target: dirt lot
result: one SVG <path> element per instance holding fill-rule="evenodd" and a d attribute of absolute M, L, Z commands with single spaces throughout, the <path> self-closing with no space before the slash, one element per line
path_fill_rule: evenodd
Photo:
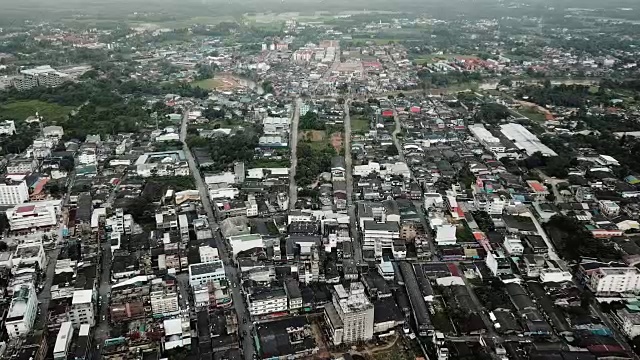
<path fill-rule="evenodd" d="M 299 139 L 304 141 L 319 142 L 324 141 L 326 136 L 326 135 L 325 131 L 317 130 L 308 130 L 306 131 L 301 131 L 299 134 Z"/>
<path fill-rule="evenodd" d="M 340 151 L 343 147 L 344 143 L 343 137 L 343 133 L 338 132 L 331 134 L 331 145 L 333 146 L 337 153 L 340 153 Z"/>

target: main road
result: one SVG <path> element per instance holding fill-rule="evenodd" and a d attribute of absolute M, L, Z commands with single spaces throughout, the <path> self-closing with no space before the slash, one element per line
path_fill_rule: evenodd
<path fill-rule="evenodd" d="M 239 285 L 239 274 L 236 267 L 231 265 L 230 258 L 226 245 L 223 240 L 218 231 L 218 225 L 208 195 L 208 191 L 198 167 L 189 148 L 186 143 L 187 126 L 190 109 L 186 108 L 184 112 L 182 120 L 180 135 L 180 139 L 183 144 L 183 149 L 198 190 L 202 204 L 207 216 L 219 253 L 220 257 L 225 265 L 225 270 L 227 278 L 232 285 L 230 289 L 233 301 L 233 305 L 238 317 L 238 328 L 239 335 L 242 339 L 241 344 L 245 360 L 254 359 L 255 349 L 251 334 L 252 323 L 242 297 Z"/>
<path fill-rule="evenodd" d="M 292 117 L 292 123 L 290 129 L 290 136 L 289 140 L 291 149 L 290 162 L 289 196 L 289 210 L 294 210 L 297 199 L 297 186 L 295 178 L 296 174 L 297 160 L 298 129 L 300 114 L 300 110 L 302 103 L 302 98 L 297 98 L 296 100 Z"/>
<path fill-rule="evenodd" d="M 350 99 L 344 102 L 344 114 L 345 112 L 344 123 L 345 134 L 344 138 L 345 162 L 346 179 L 347 205 L 348 213 L 350 220 L 350 226 L 352 230 L 353 244 L 353 255 L 357 265 L 360 266 L 363 262 L 362 246 L 360 242 L 358 228 L 356 222 L 355 205 L 353 202 L 353 170 L 351 148 L 351 133 L 350 110 Z"/>

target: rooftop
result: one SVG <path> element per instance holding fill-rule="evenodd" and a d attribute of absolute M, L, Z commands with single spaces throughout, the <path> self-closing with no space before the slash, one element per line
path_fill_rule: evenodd
<path fill-rule="evenodd" d="M 85 304 L 90 303 L 92 302 L 93 294 L 93 290 L 78 290 L 73 292 L 72 304 Z"/>

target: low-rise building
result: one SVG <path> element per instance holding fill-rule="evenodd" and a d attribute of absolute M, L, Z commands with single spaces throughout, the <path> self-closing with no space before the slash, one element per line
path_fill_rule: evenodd
<path fill-rule="evenodd" d="M 83 324 L 87 324 L 90 326 L 94 326 L 95 322 L 94 299 L 94 294 L 93 290 L 78 290 L 73 293 L 72 304 L 69 315 L 69 318 L 75 328 L 79 328 Z"/>

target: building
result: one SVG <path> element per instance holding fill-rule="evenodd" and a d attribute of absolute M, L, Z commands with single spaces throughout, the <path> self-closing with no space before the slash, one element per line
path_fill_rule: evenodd
<path fill-rule="evenodd" d="M 486 265 L 494 276 L 505 275 L 513 273 L 510 264 L 510 260 L 506 257 L 500 252 L 495 251 L 491 251 L 487 253 L 485 261 Z"/>
<path fill-rule="evenodd" d="M 210 263 L 215 261 L 220 260 L 219 255 L 218 249 L 208 246 L 200 246 L 199 248 L 200 262 L 203 263 Z"/>
<path fill-rule="evenodd" d="M 506 235 L 504 241 L 503 246 L 509 255 L 522 255 L 524 251 L 524 247 L 522 241 L 519 236 L 515 235 Z"/>
<path fill-rule="evenodd" d="M 30 283 L 21 285 L 15 289 L 13 295 L 5 321 L 5 326 L 9 338 L 17 338 L 27 334 L 32 330 L 37 313 L 38 299 L 33 284 Z"/>
<path fill-rule="evenodd" d="M 617 311 L 615 319 L 617 320 L 625 334 L 631 339 L 632 339 L 640 335 L 640 313 L 630 312 L 626 309 L 622 309 Z"/>
<path fill-rule="evenodd" d="M 15 179 L 9 177 L 5 178 L 3 182 L 0 182 L 0 205 L 14 205 L 23 203 L 29 199 L 29 190 L 23 175 L 19 180 Z"/>
<path fill-rule="evenodd" d="M 637 293 L 640 289 L 640 270 L 634 267 L 622 267 L 618 268 L 608 267 L 600 267 L 589 274 L 586 280 L 587 287 L 596 294 L 612 294 Z"/>
<path fill-rule="evenodd" d="M 11 231 L 24 230 L 35 228 L 39 228 L 55 226 L 57 223 L 57 216 L 60 212 L 61 200 L 53 200 L 49 201 L 46 201 L 20 204 L 6 210 L 6 214 Z"/>
<path fill-rule="evenodd" d="M 209 263 L 201 263 L 189 265 L 189 283 L 191 287 L 212 283 L 213 284 L 218 284 L 222 280 L 227 279 L 222 260 L 216 260 Z"/>
<path fill-rule="evenodd" d="M 28 158 L 21 158 L 17 159 L 13 159 L 7 164 L 6 171 L 9 174 L 26 174 L 30 173 L 34 171 L 38 168 L 38 161 L 34 159 Z"/>
<path fill-rule="evenodd" d="M 16 132 L 15 122 L 11 120 L 6 120 L 2 122 L 0 122 L 0 134 L 9 135 L 9 136 L 15 134 Z"/>
<path fill-rule="evenodd" d="M 345 343 L 352 343 L 360 341 L 367 341 L 373 339 L 374 321 L 374 307 L 365 294 L 365 288 L 363 284 L 359 282 L 350 283 L 349 289 L 345 289 L 342 285 L 334 285 L 332 290 L 333 294 L 333 299 L 332 303 L 325 305 L 325 309 L 324 313 L 329 332 L 330 338 L 334 345 L 339 345 Z"/>
<path fill-rule="evenodd" d="M 233 256 L 234 258 L 241 252 L 249 250 L 256 248 L 264 248 L 264 242 L 262 236 L 259 234 L 243 234 L 245 235 L 230 236 L 228 239 L 233 251 Z"/>
<path fill-rule="evenodd" d="M 69 318 L 75 328 L 79 328 L 83 324 L 87 324 L 90 326 L 94 326 L 95 322 L 95 314 L 93 302 L 94 300 L 94 295 L 93 290 L 76 290 L 73 294 L 71 308 L 69 314 Z"/>
<path fill-rule="evenodd" d="M 160 315 L 164 316 L 173 315 L 179 313 L 179 300 L 175 282 L 168 283 L 163 281 L 162 279 L 154 279 L 152 282 L 152 287 L 149 296 L 153 315 Z"/>
<path fill-rule="evenodd" d="M 537 136 L 532 133 L 523 126 L 516 123 L 510 123 L 506 124 L 500 125 L 501 133 L 509 140 L 513 142 L 518 149 L 526 153 L 527 156 L 530 156 L 537 152 L 541 152 L 543 156 L 557 156 L 557 154 L 547 146 L 542 143 Z"/>
<path fill-rule="evenodd" d="M 29 69 L 21 70 L 22 77 L 15 78 L 13 81 L 13 85 L 17 90 L 22 91 L 30 89 L 34 87 L 54 87 L 60 85 L 69 79 L 69 75 L 58 71 L 48 65 L 44 65 Z"/>
<path fill-rule="evenodd" d="M 13 271 L 15 272 L 19 267 L 29 266 L 34 267 L 40 269 L 45 269 L 46 259 L 46 254 L 43 247 L 42 243 L 25 243 L 17 246 L 16 250 L 13 255 L 12 260 Z"/>
<path fill-rule="evenodd" d="M 473 124 L 468 127 L 471 133 L 485 149 L 496 154 L 504 153 L 506 149 L 505 145 L 501 143 L 501 141 L 485 128 L 484 124 Z"/>
<path fill-rule="evenodd" d="M 394 221 L 388 221 L 383 223 L 379 223 L 374 221 L 364 221 L 363 234 L 363 250 L 374 250 L 375 257 L 378 258 L 382 257 L 383 249 L 393 249 L 394 240 L 400 240 L 400 227 L 398 223 Z"/>
<path fill-rule="evenodd" d="M 66 322 L 62 323 L 56 339 L 53 354 L 53 360 L 66 360 L 69 352 L 71 341 L 73 338 L 73 327 L 71 321 Z"/>
<path fill-rule="evenodd" d="M 609 200 L 599 200 L 598 203 L 599 208 L 603 215 L 604 215 L 608 217 L 615 217 L 619 215 L 620 211 L 620 207 L 616 202 Z"/>
<path fill-rule="evenodd" d="M 289 310 L 288 305 L 288 298 L 284 289 L 280 288 L 269 288 L 265 289 L 262 289 L 255 291 L 250 295 L 248 296 L 249 312 L 252 317 L 263 317 L 269 315 L 278 315 L 286 313 Z"/>

